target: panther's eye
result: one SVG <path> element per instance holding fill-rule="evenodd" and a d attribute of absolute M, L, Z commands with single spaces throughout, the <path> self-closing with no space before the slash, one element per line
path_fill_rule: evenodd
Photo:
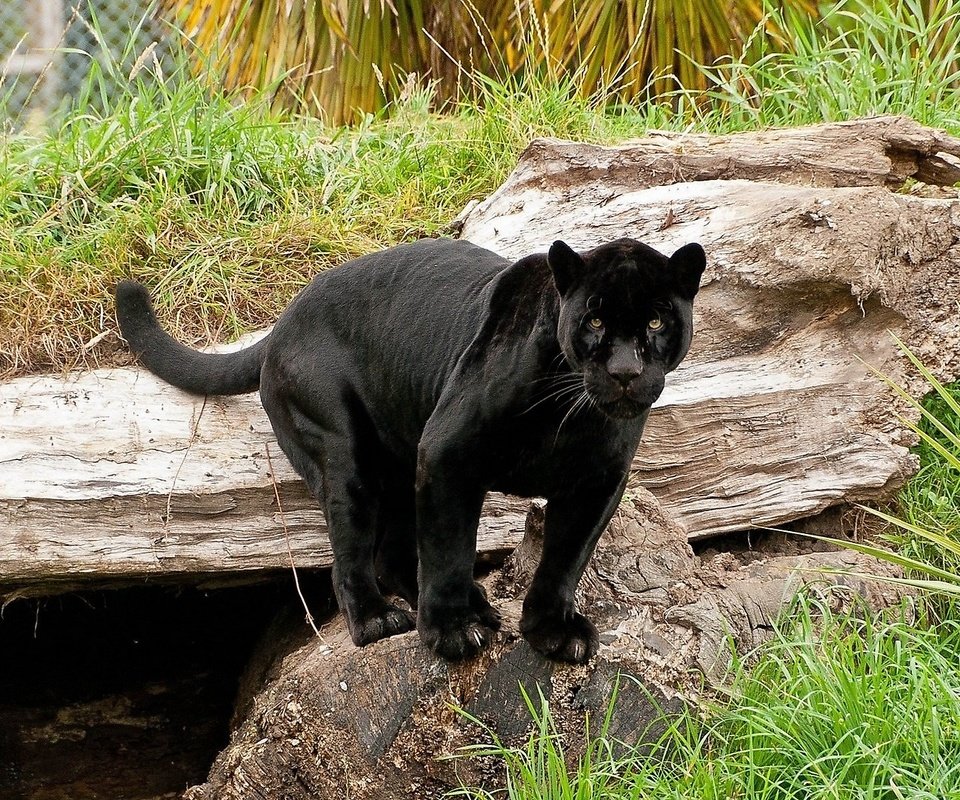
<path fill-rule="evenodd" d="M 655 331 L 660 329 L 664 326 L 662 321 L 659 317 L 655 317 L 649 321 L 647 326 L 649 330 Z"/>
<path fill-rule="evenodd" d="M 600 318 L 594 317 L 589 320 L 588 323 L 589 327 L 595 331 L 599 331 L 604 327 L 604 323 Z"/>

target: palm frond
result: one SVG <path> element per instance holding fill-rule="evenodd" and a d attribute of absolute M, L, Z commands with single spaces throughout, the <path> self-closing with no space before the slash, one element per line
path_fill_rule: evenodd
<path fill-rule="evenodd" d="M 648 0 L 626 3 L 616 0 L 451 0 L 427 4 L 418 0 L 284 0 L 161 0 L 164 11 L 175 18 L 217 76 L 230 90 L 247 87 L 272 91 L 278 105 L 324 115 L 333 124 L 352 121 L 383 108 L 397 97 L 409 72 L 433 83 L 439 103 L 470 94 L 470 75 L 478 72 L 503 78 L 520 75 L 573 79 L 581 95 L 610 97 L 621 103 L 635 103 L 681 85 L 688 90 L 704 89 L 706 77 L 701 67 L 742 48 L 765 18 L 760 0 L 694 2 L 690 0 Z M 816 3 L 811 0 L 790 0 L 786 4 L 794 14 L 816 15 Z"/>

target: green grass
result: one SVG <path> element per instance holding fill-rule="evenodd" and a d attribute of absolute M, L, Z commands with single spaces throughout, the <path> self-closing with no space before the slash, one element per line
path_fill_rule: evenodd
<path fill-rule="evenodd" d="M 448 797 L 463 797 L 484 800 L 499 796 L 527 800 L 586 800 L 597 797 L 616 796 L 625 783 L 623 777 L 632 760 L 615 755 L 607 734 L 616 699 L 615 691 L 599 730 L 593 737 L 587 732 L 585 748 L 574 769 L 569 769 L 563 741 L 554 723 L 548 700 L 540 693 L 535 702 L 520 685 L 520 691 L 532 721 L 533 730 L 522 747 L 506 747 L 493 730 L 461 708 L 459 714 L 486 733 L 490 743 L 469 746 L 453 757 L 492 758 L 504 761 L 506 780 L 504 788 L 493 793 L 486 790 L 466 787 L 449 792 Z"/>
<path fill-rule="evenodd" d="M 957 464 L 944 457 L 930 440 L 953 451 L 960 460 L 956 442 L 960 440 L 960 417 L 949 407 L 947 398 L 936 392 L 932 392 L 924 401 L 924 406 L 932 417 L 921 420 L 920 427 L 930 438 L 919 443 L 916 449 L 920 462 L 919 470 L 902 491 L 899 504 L 905 520 L 911 524 L 944 537 L 960 546 L 960 475 Z M 950 553 L 948 549 L 936 546 L 918 537 L 900 536 L 899 544 L 907 554 L 960 575 L 960 555 Z M 952 402 L 960 404 L 960 385 L 955 384 L 943 387 Z M 954 438 L 950 438 L 932 422 L 931 418 L 938 420 Z"/>
<path fill-rule="evenodd" d="M 207 86 L 193 79 L 177 57 L 165 61 L 166 71 L 129 49 L 118 60 L 96 59 L 86 89 L 70 108 L 43 127 L 29 124 L 0 138 L 0 378 L 37 371 L 112 363 L 126 358 L 113 331 L 111 289 L 122 276 L 140 277 L 155 291 L 161 317 L 175 335 L 191 343 L 230 338 L 273 321 L 297 289 L 319 270 L 370 250 L 442 231 L 469 201 L 488 196 L 512 169 L 521 150 L 537 135 L 606 142 L 643 135 L 649 128 L 740 130 L 873 113 L 904 113 L 958 131 L 957 50 L 960 46 L 960 1 L 939 4 L 929 24 L 908 23 L 909 1 L 890 5 L 843 0 L 827 8 L 822 22 L 786 18 L 776 5 L 767 12 L 786 33 L 776 50 L 756 35 L 744 59 L 706 69 L 713 87 L 705 97 L 679 91 L 634 108 L 611 106 L 605 93 L 584 99 L 577 76 L 556 72 L 500 79 L 475 76 L 469 97 L 442 116 L 431 113 L 431 88 L 411 83 L 399 104 L 353 128 L 328 129 L 317 121 L 276 113 L 267 101 L 220 94 L 215 75 Z"/>
<path fill-rule="evenodd" d="M 707 110 L 710 125 L 735 130 L 747 127 L 792 126 L 881 114 L 904 114 L 922 123 L 957 131 L 960 126 L 960 3 L 953 0 L 896 0 L 887 3 L 870 0 L 841 0 L 823 5 L 820 20 L 783 9 L 782 5 L 765 0 L 767 18 L 781 34 L 774 43 L 757 34 L 748 44 L 741 56 L 703 67 L 712 82 Z"/>
<path fill-rule="evenodd" d="M 945 622 L 935 630 L 918 629 L 908 622 L 836 616 L 826 608 L 801 601 L 790 622 L 758 653 L 751 669 L 737 664 L 728 700 L 714 705 L 702 715 L 692 712 L 674 720 L 658 747 L 670 757 L 614 756 L 604 736 L 592 740 L 586 756 L 569 768 L 547 710 L 534 718 L 534 731 L 524 746 L 509 749 L 492 737 L 490 746 L 472 751 L 495 755 L 504 761 L 510 775 L 504 792 L 464 789 L 458 795 L 482 800 L 503 797 L 513 800 L 668 800 L 845 800 L 950 799 L 960 795 L 960 622 Z"/>
<path fill-rule="evenodd" d="M 117 352 L 115 336 L 85 350 L 84 345 L 112 326 L 111 288 L 121 276 L 138 276 L 156 291 L 161 315 L 176 335 L 189 341 L 228 338 L 273 321 L 295 292 L 318 271 L 362 253 L 415 238 L 441 233 L 468 201 L 489 195 L 513 167 L 522 148 L 536 135 L 556 135 L 600 142 L 616 138 L 625 128 L 624 115 L 605 115 L 563 83 L 535 87 L 482 82 L 486 103 L 463 105 L 458 113 L 442 116 L 430 112 L 430 88 L 415 87 L 389 116 L 368 119 L 354 128 L 327 130 L 317 120 L 290 117 L 270 110 L 268 103 L 226 97 L 180 74 L 160 78 L 145 69 L 128 81 L 93 70 L 90 87 L 75 109 L 49 128 L 5 134 L 0 149 L 0 376 L 109 362 Z"/>
<path fill-rule="evenodd" d="M 862 625 L 829 616 L 815 622 L 808 610 L 802 610 L 788 634 L 781 634 L 749 673 L 740 675 L 734 686 L 734 702 L 707 726 L 709 750 L 718 754 L 711 770 L 702 769 L 692 785 L 702 785 L 704 797 L 896 797 L 897 790 L 911 797 L 947 797 L 960 792 L 960 674 L 955 668 L 960 649 L 960 627 L 950 622 L 937 631 L 919 631 L 902 622 L 885 625 L 869 618 Z"/>

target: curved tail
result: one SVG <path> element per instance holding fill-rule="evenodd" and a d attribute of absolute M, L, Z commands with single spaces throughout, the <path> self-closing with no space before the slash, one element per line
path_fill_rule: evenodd
<path fill-rule="evenodd" d="M 198 352 L 177 342 L 162 329 L 156 317 L 146 287 L 134 281 L 121 281 L 116 288 L 116 313 L 122 334 L 139 360 L 148 370 L 172 385 L 191 393 L 220 395 L 248 393 L 257 390 L 268 337 L 241 351 L 223 354 L 213 354 Z"/>

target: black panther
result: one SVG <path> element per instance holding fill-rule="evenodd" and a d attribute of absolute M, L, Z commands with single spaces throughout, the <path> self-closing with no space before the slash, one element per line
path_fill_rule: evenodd
<path fill-rule="evenodd" d="M 320 274 L 293 300 L 267 337 L 245 350 L 228 354 L 202 354 L 177 343 L 160 328 L 144 286 L 127 280 L 117 286 L 117 313 L 122 333 L 141 363 L 164 380 L 190 393 L 220 395 L 257 391 L 282 449 L 325 510 L 334 557 L 333 585 L 354 642 L 359 646 L 417 627 L 422 642 L 451 661 L 472 657 L 488 645 L 501 620 L 474 578 L 477 527 L 485 494 L 490 490 L 547 499 L 543 553 L 523 603 L 521 633 L 536 650 L 552 658 L 577 663 L 588 661 L 599 645 L 595 626 L 575 609 L 575 589 L 599 537 L 620 501 L 649 410 L 664 388 L 664 378 L 686 355 L 692 336 L 692 305 L 706 261 L 703 249 L 690 243 L 668 257 L 637 241 L 623 238 L 578 254 L 562 241 L 514 263 L 464 240 L 425 240 L 367 255 Z M 387 601 L 390 594 L 407 599 L 417 616 Z"/>

